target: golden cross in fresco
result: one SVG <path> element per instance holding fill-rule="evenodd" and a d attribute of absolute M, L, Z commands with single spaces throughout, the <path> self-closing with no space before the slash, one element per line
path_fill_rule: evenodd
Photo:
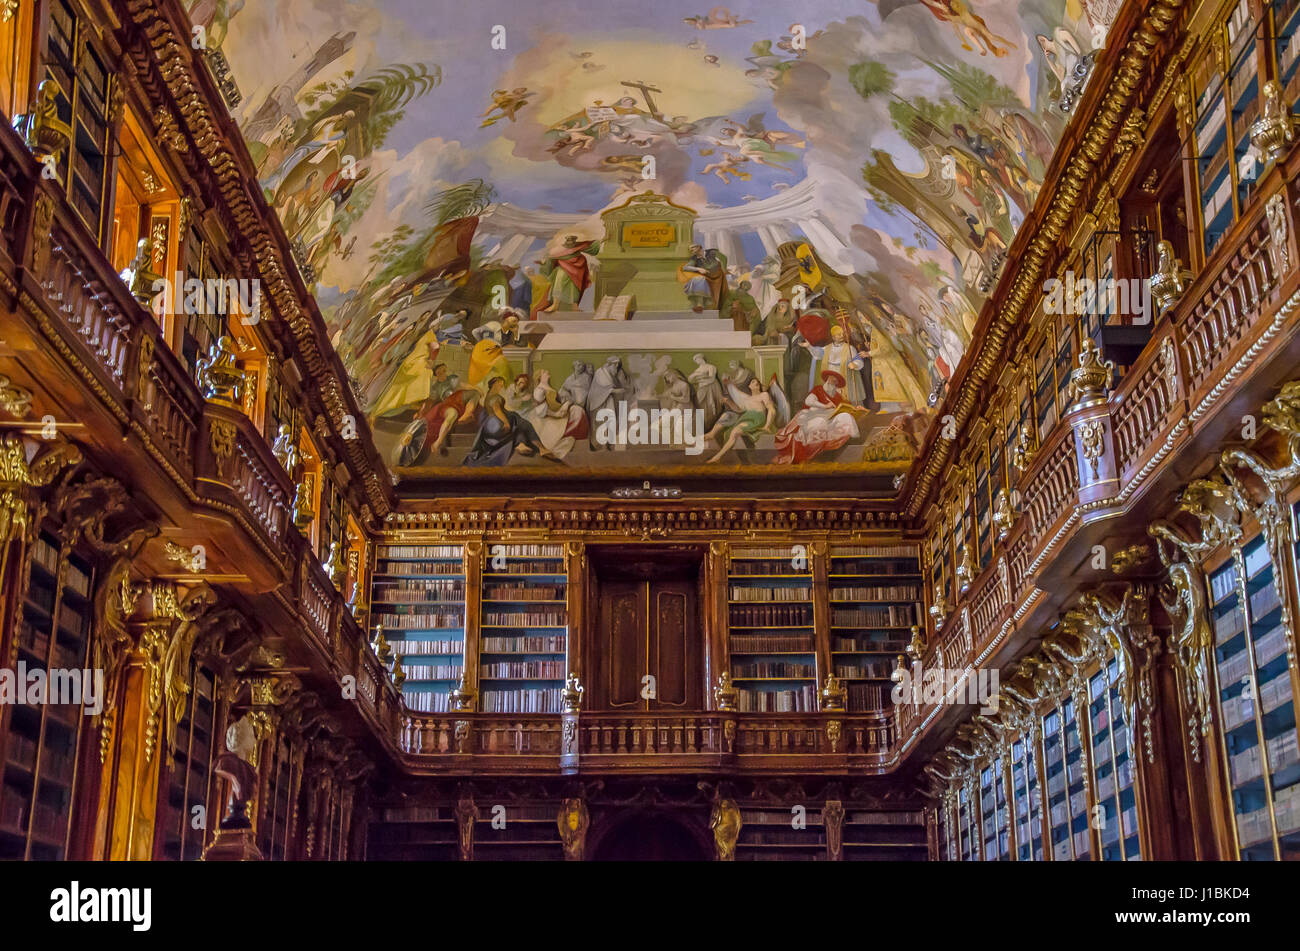
<path fill-rule="evenodd" d="M 636 82 L 629 82 L 625 81 L 620 84 L 622 85 L 640 90 L 645 100 L 648 110 L 653 118 L 657 119 L 661 119 L 662 115 L 657 109 L 650 95 L 651 92 L 659 93 L 663 91 L 658 88 L 640 81 Z"/>

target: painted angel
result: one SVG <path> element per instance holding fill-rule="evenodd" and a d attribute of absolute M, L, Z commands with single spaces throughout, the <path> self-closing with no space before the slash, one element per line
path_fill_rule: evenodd
<path fill-rule="evenodd" d="M 747 446 L 753 443 L 752 437 L 761 432 L 775 432 L 778 427 L 785 426 L 789 418 L 789 403 L 774 373 L 765 391 L 758 377 L 749 379 L 746 391 L 728 380 L 727 386 L 728 394 L 723 400 L 726 410 L 704 438 L 718 440 L 721 444 L 719 450 L 708 462 L 717 462 L 733 448 L 737 441 L 743 439 Z"/>

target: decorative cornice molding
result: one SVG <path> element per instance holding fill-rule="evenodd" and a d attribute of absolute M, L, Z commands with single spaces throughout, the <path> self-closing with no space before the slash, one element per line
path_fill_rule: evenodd
<path fill-rule="evenodd" d="M 260 195 L 248 188 L 256 179 L 252 164 L 211 76 L 202 75 L 207 68 L 191 49 L 185 19 L 177 5 L 155 0 L 123 0 L 124 23 L 133 23 L 140 33 L 122 39 L 155 111 L 179 116 L 178 138 L 191 140 L 194 148 L 183 148 L 173 140 L 179 158 L 197 179 L 211 183 L 219 200 L 218 211 L 231 242 L 232 255 L 244 266 L 257 271 L 273 308 L 289 330 L 303 377 L 314 381 L 331 427 L 331 445 L 344 452 L 361 481 L 372 509 L 383 516 L 392 506 L 391 488 L 380 475 L 386 470 L 371 440 L 343 438 L 344 419 L 349 416 L 357 428 L 365 426 L 364 418 L 335 355 L 328 348 L 324 323 L 306 286 L 295 277 L 288 246 L 277 220 Z"/>
<path fill-rule="evenodd" d="M 969 423 L 987 382 L 994 379 L 1010 355 L 1006 350 L 1019 339 L 1012 332 L 1025 324 L 1033 310 L 1034 289 L 1040 287 L 1045 267 L 1055 257 L 1056 247 L 1086 195 L 1097 190 L 1107 177 L 1098 175 L 1097 165 L 1108 156 L 1125 164 L 1138 153 L 1117 149 L 1125 118 L 1134 112 L 1133 96 L 1143 78 L 1151 74 L 1153 52 L 1181 14 L 1186 0 L 1161 0 L 1147 8 L 1133 26 L 1113 69 L 1103 76 L 1100 65 L 1089 86 L 1109 80 L 1082 128 L 1078 124 L 1084 117 L 1082 109 L 1075 119 L 1077 147 L 1068 153 L 1058 151 L 1056 161 L 1066 163 L 1049 195 L 1047 188 L 1039 200 L 1044 211 L 1036 231 L 1016 258 L 1021 262 L 1019 270 L 1004 272 L 1000 285 L 985 305 L 992 313 L 978 353 L 967 355 L 967 371 L 938 413 L 955 416 L 959 431 Z M 932 427 L 929 441 L 922 451 L 927 462 L 910 481 L 910 493 L 901 509 L 908 518 L 915 518 L 929 499 L 948 464 L 956 441 L 936 438 L 938 427 Z"/>

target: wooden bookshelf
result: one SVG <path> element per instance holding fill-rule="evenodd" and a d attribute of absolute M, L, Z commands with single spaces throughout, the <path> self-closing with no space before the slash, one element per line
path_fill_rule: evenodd
<path fill-rule="evenodd" d="M 982 847 L 985 861 L 1005 861 L 1010 859 L 1009 820 L 1003 759 L 999 754 L 980 774 L 980 829 Z"/>
<path fill-rule="evenodd" d="M 1262 537 L 1255 538 L 1210 576 L 1211 614 L 1215 631 L 1218 716 L 1223 742 L 1223 768 L 1231 794 L 1237 854 L 1243 862 L 1300 857 L 1300 763 L 1291 676 L 1287 663 L 1286 635 L 1274 568 Z"/>
<path fill-rule="evenodd" d="M 742 712 L 812 712 L 818 709 L 817 692 L 820 675 L 818 664 L 813 559 L 804 546 L 733 548 L 728 557 L 727 600 L 729 669 L 737 691 L 737 709 Z"/>
<path fill-rule="evenodd" d="M 383 544 L 376 546 L 371 593 L 371 622 L 381 626 L 407 677 L 402 689 L 405 702 L 413 711 L 448 712 L 450 708 L 449 694 L 461 677 L 465 665 L 466 645 L 466 580 L 463 547 L 454 545 Z"/>
<path fill-rule="evenodd" d="M 557 821 L 560 806 L 559 802 L 534 803 L 505 805 L 494 817 L 493 806 L 481 805 L 479 817 L 474 823 L 474 861 L 513 861 L 532 860 L 563 861 L 564 854 Z"/>
<path fill-rule="evenodd" d="M 1042 720 L 1048 818 L 1051 831 L 1052 859 L 1059 861 L 1091 859 L 1091 841 L 1088 806 L 1084 783 L 1084 764 L 1082 744 L 1073 699 L 1065 699 L 1059 706 L 1045 715 Z"/>
<path fill-rule="evenodd" d="M 215 705 L 214 677 L 206 668 L 195 664 L 191 674 L 192 689 L 186 699 L 182 715 L 173 727 L 169 770 L 164 775 L 162 798 L 159 807 L 159 831 L 155 849 L 155 858 L 174 860 L 197 860 L 201 857 L 206 837 L 204 829 L 195 829 L 193 821 L 196 808 L 201 806 L 210 816 L 211 768 L 214 753 Z M 211 829 L 213 823 L 204 824 Z"/>
<path fill-rule="evenodd" d="M 484 547 L 478 637 L 478 687 L 480 710 L 489 713 L 559 713 L 561 692 L 568 668 L 569 603 L 568 577 L 563 546 L 556 544 L 489 544 Z"/>
<path fill-rule="evenodd" d="M 1131 730 L 1125 718 L 1119 690 L 1120 668 L 1118 658 L 1112 657 L 1089 681 L 1092 784 L 1094 803 L 1102 809 L 1095 815 L 1100 825 L 1101 848 L 1099 858 L 1106 861 L 1141 859 L 1134 781 L 1134 765 L 1131 753 Z"/>
<path fill-rule="evenodd" d="M 409 861 L 455 861 L 458 857 L 458 825 L 453 805 L 411 806 L 380 808 L 368 824 L 366 858 L 370 860 Z"/>
<path fill-rule="evenodd" d="M 807 809 L 799 828 L 793 820 L 795 815 L 789 808 L 783 811 L 775 807 L 741 808 L 742 826 L 737 842 L 735 856 L 738 861 L 824 861 L 827 857 L 826 835 L 822 815 L 816 806 Z"/>
<path fill-rule="evenodd" d="M 847 809 L 844 818 L 842 834 L 843 842 L 843 856 L 845 861 L 922 861 L 928 858 L 924 813 L 919 811 L 871 811 Z"/>
<path fill-rule="evenodd" d="M 18 702 L 10 707 L 0 794 L 0 859 L 57 860 L 66 858 L 75 791 L 79 783 L 78 764 L 85 718 L 79 706 Z M 34 542 L 28 579 L 16 633 L 16 660 L 29 670 L 82 669 L 86 668 L 92 618 L 90 565 L 62 547 L 56 537 L 43 531 Z"/>
<path fill-rule="evenodd" d="M 918 549 L 909 545 L 859 545 L 832 547 L 829 554 L 829 653 L 832 671 L 848 690 L 848 710 L 860 712 L 886 709 L 890 703 L 890 678 L 897 656 L 903 653 L 911 638 L 910 626 L 921 623 L 922 576 Z"/>
<path fill-rule="evenodd" d="M 1017 859 L 1023 861 L 1041 861 L 1044 855 L 1043 848 L 1041 800 L 1041 787 L 1038 779 L 1039 773 L 1036 748 L 1023 737 L 1014 742 L 1011 749 L 1011 766 L 1016 832 Z"/>

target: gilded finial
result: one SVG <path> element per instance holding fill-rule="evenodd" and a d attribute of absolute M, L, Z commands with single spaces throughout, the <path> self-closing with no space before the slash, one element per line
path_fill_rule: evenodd
<path fill-rule="evenodd" d="M 1290 113 L 1283 98 L 1283 88 L 1277 80 L 1268 80 L 1262 88 L 1263 104 L 1260 117 L 1251 124 L 1249 134 L 1251 145 L 1271 163 L 1282 157 L 1294 139 L 1296 120 Z"/>
<path fill-rule="evenodd" d="M 456 687 L 449 692 L 449 698 L 451 709 L 456 712 L 467 712 L 472 711 L 474 703 L 474 692 L 468 687 L 463 670 Z"/>
<path fill-rule="evenodd" d="M 845 710 L 847 691 L 837 677 L 832 674 L 827 676 L 821 693 L 822 705 L 822 711 L 841 712 Z"/>
<path fill-rule="evenodd" d="M 1102 352 L 1092 337 L 1085 337 L 1082 342 L 1077 367 L 1071 372 L 1070 381 L 1071 404 L 1077 405 L 1105 398 L 1113 382 L 1114 365 L 1112 361 L 1102 359 Z"/>
<path fill-rule="evenodd" d="M 580 681 L 576 672 L 570 672 L 561 693 L 562 710 L 567 713 L 576 713 L 580 710 L 582 696 L 585 690 Z"/>
<path fill-rule="evenodd" d="M 57 158 L 71 140 L 71 126 L 59 119 L 57 103 L 58 87 L 52 79 L 45 79 L 38 85 L 36 99 L 30 112 L 13 118 L 13 128 L 23 136 L 25 144 L 39 162 L 48 164 L 48 160 Z"/>
<path fill-rule="evenodd" d="M 727 671 L 723 671 L 719 676 L 714 689 L 714 696 L 717 710 L 727 712 L 736 710 L 737 690 L 732 682 L 732 675 Z"/>

